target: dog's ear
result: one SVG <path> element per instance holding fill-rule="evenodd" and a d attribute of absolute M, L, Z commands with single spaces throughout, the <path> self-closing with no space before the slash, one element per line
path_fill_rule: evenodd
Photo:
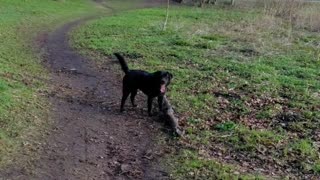
<path fill-rule="evenodd" d="M 160 71 L 156 71 L 154 74 L 155 77 L 160 79 L 163 75 L 164 74 Z"/>

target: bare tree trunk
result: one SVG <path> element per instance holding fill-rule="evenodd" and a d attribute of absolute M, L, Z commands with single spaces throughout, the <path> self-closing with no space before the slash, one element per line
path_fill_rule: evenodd
<path fill-rule="evenodd" d="M 213 0 L 213 4 L 216 5 L 217 4 L 217 0 Z"/>
<path fill-rule="evenodd" d="M 200 0 L 199 8 L 200 6 L 202 9 L 203 5 L 203 0 Z"/>
<path fill-rule="evenodd" d="M 234 6 L 235 2 L 235 0 L 231 0 L 231 5 Z"/>
<path fill-rule="evenodd" d="M 167 30 L 166 29 L 167 24 L 168 20 L 169 14 L 170 0 L 167 0 L 167 4 L 166 13 L 166 17 L 163 27 L 163 31 Z"/>

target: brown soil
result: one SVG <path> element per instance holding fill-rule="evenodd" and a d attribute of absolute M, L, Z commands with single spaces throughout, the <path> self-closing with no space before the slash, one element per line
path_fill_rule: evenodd
<path fill-rule="evenodd" d="M 162 125 L 147 117 L 145 108 L 146 104 L 144 96 L 138 97 L 138 103 L 142 108 L 131 108 L 127 102 L 127 112 L 119 114 L 119 105 L 121 94 L 121 78 L 113 72 L 112 65 L 118 61 L 110 59 L 102 69 L 95 65 L 94 61 L 80 55 L 69 46 L 68 33 L 74 28 L 92 18 L 88 17 L 66 24 L 50 34 L 41 37 L 38 43 L 43 46 L 46 53 L 44 60 L 47 67 L 51 73 L 51 83 L 53 90 L 48 97 L 52 105 L 51 116 L 53 124 L 47 139 L 42 148 L 39 159 L 27 165 L 12 167 L 0 173 L 0 177 L 7 179 L 169 179 L 168 174 L 157 164 L 164 149 L 158 146 L 156 140 L 157 136 L 167 136 L 159 131 Z"/>

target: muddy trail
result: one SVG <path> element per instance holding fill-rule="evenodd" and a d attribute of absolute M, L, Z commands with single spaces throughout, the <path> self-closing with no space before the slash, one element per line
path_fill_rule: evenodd
<path fill-rule="evenodd" d="M 41 151 L 40 157 L 27 167 L 15 167 L 0 173 L 3 179 L 169 179 L 168 174 L 158 165 L 163 149 L 156 143 L 157 136 L 168 136 L 160 130 L 163 124 L 156 122 L 154 118 L 148 118 L 145 108 L 146 104 L 144 96 L 138 97 L 139 108 L 131 108 L 128 104 L 126 113 L 119 113 L 119 106 L 121 95 L 121 77 L 114 71 L 120 71 L 120 67 L 115 70 L 111 67 L 113 63 L 119 63 L 114 59 L 109 59 L 101 69 L 89 58 L 83 57 L 70 47 L 68 33 L 78 26 L 94 17 L 87 17 L 64 25 L 48 35 L 40 37 L 39 45 L 44 47 L 45 52 L 44 62 L 51 73 L 51 78 L 50 82 L 53 87 L 53 91 L 48 96 L 52 105 L 50 116 L 53 122 L 53 126 Z M 156 5 L 152 3 L 141 3 L 141 7 Z"/>

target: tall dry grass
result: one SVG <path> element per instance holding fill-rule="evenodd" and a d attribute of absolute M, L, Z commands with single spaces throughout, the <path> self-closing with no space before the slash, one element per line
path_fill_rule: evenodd
<path fill-rule="evenodd" d="M 316 3 L 308 2 L 304 0 L 237 0 L 236 4 L 238 8 L 242 8 L 246 7 L 253 8 L 258 8 L 262 10 L 266 16 L 271 16 L 276 18 L 280 18 L 288 22 L 291 27 L 289 28 L 296 28 L 303 29 L 314 32 L 320 32 L 320 2 Z"/>
<path fill-rule="evenodd" d="M 302 11 L 301 9 L 294 23 L 294 26 L 297 28 L 302 28 L 309 31 L 314 32 L 320 32 L 320 4 L 317 3 L 306 6 Z"/>
<path fill-rule="evenodd" d="M 303 9 L 305 4 L 305 1 L 303 0 L 263 0 L 264 12 L 269 15 L 270 15 L 287 19 L 291 20 L 296 18 L 298 15 L 299 11 Z"/>

